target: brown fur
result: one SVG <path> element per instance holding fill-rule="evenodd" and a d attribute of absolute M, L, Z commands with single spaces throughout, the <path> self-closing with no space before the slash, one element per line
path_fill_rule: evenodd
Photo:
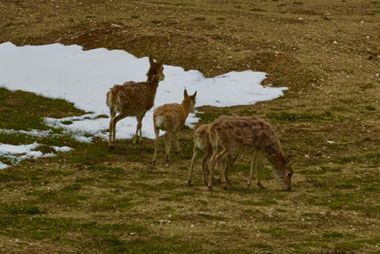
<path fill-rule="evenodd" d="M 188 185 L 191 185 L 192 181 L 193 170 L 195 162 L 196 156 L 198 155 L 199 151 L 203 151 L 203 156 L 201 162 L 202 176 L 202 180 L 205 185 L 206 183 L 206 172 L 208 167 L 207 163 L 212 154 L 212 147 L 209 138 L 209 124 L 202 124 L 195 130 L 194 134 L 193 143 L 194 143 L 193 150 L 193 154 L 189 170 L 188 181 Z M 229 155 L 226 159 L 224 163 L 224 168 L 227 182 L 228 180 L 227 176 L 227 172 L 231 169 L 238 156 Z"/>
<path fill-rule="evenodd" d="M 136 135 L 135 133 L 134 143 L 136 143 L 138 137 L 140 143 L 142 136 L 142 120 L 146 112 L 152 108 L 154 104 L 155 95 L 160 81 L 164 79 L 163 68 L 163 62 L 156 62 L 149 56 L 150 68 L 147 74 L 147 82 L 136 82 L 130 81 L 120 85 L 115 85 L 107 94 L 107 99 L 106 101 L 107 105 L 110 109 L 110 114 L 111 118 L 110 122 L 109 141 L 109 147 L 113 149 L 116 137 L 116 123 L 124 118 L 128 116 L 136 116 L 137 120 Z"/>
<path fill-rule="evenodd" d="M 211 124 L 209 129 L 210 133 L 209 136 L 213 151 L 213 154 L 210 161 L 210 170 L 208 187 L 212 189 L 212 172 L 216 164 L 220 164 L 224 159 L 227 156 L 232 153 L 249 152 L 252 154 L 249 182 L 250 188 L 252 177 L 253 169 L 257 167 L 256 158 L 258 152 L 264 154 L 273 165 L 278 176 L 282 179 L 283 183 L 288 190 L 291 186 L 292 169 L 288 166 L 288 161 L 282 149 L 280 142 L 276 136 L 270 124 L 263 120 L 255 117 L 225 116 L 220 117 Z M 222 182 L 226 182 L 225 176 L 223 176 L 223 170 L 221 170 Z"/>
<path fill-rule="evenodd" d="M 185 89 L 184 94 L 184 98 L 181 104 L 174 103 L 170 104 L 165 104 L 157 108 L 154 112 L 153 120 L 156 139 L 155 144 L 155 150 L 152 164 L 154 165 L 156 161 L 158 144 L 159 134 L 160 130 L 166 131 L 165 136 L 165 147 L 166 159 L 168 162 L 171 145 L 171 141 L 173 137 L 175 142 L 175 143 L 178 154 L 180 154 L 180 147 L 177 135 L 178 131 L 184 126 L 189 113 L 194 111 L 195 102 L 196 96 L 196 92 L 192 95 L 190 97 Z"/>

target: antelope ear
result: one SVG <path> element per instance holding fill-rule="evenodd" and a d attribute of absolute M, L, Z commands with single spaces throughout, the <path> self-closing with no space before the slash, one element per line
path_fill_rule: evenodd
<path fill-rule="evenodd" d="M 192 99 L 193 97 L 195 100 L 197 93 L 197 91 L 195 91 L 196 92 L 192 95 Z"/>
<path fill-rule="evenodd" d="M 188 97 L 188 93 L 186 89 L 184 91 L 184 96 L 185 98 Z"/>
<path fill-rule="evenodd" d="M 155 62 L 151 55 L 149 55 L 149 61 L 150 65 L 153 65 Z"/>

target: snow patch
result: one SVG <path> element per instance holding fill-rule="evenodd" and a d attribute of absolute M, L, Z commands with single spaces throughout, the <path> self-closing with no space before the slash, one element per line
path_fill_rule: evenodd
<path fill-rule="evenodd" d="M 0 44 L 0 83 L 10 89 L 14 90 L 18 89 L 37 93 L 48 97 L 68 99 L 78 107 L 94 114 L 71 118 L 72 123 L 68 124 L 67 119 L 45 119 L 49 125 L 62 127 L 71 132 L 78 132 L 90 133 L 105 138 L 110 119 L 96 117 L 102 114 L 108 114 L 108 109 L 105 103 L 106 92 L 115 84 L 120 84 L 126 81 L 145 81 L 149 64 L 148 57 L 137 58 L 125 51 L 119 50 L 110 50 L 103 48 L 84 51 L 82 47 L 77 45 L 65 46 L 61 44 L 56 44 L 37 46 L 26 46 L 18 47 L 9 42 Z M 212 78 L 205 78 L 203 74 L 195 70 L 185 71 L 182 67 L 164 65 L 165 80 L 160 82 L 155 101 L 155 108 L 165 103 L 181 102 L 183 98 L 183 91 L 186 87 L 190 93 L 198 91 L 197 102 L 196 106 L 210 105 L 222 107 L 249 104 L 255 104 L 256 102 L 272 100 L 283 95 L 284 88 L 264 87 L 260 84 L 267 74 L 261 72 L 256 72 L 249 70 L 241 72 L 231 72 Z M 136 126 L 135 118 L 128 117 L 118 123 L 117 134 L 118 138 L 130 137 L 134 134 Z M 146 114 L 143 123 L 143 136 L 150 138 L 154 137 L 152 117 L 153 109 Z M 198 120 L 193 113 L 188 119 L 187 124 L 195 124 Z M 77 140 L 90 140 L 82 135 Z"/>
<path fill-rule="evenodd" d="M 24 130 L 4 129 L 0 129 L 0 134 L 16 135 L 20 134 L 27 135 L 40 138 L 45 137 L 56 137 L 63 136 L 63 134 L 55 134 L 50 130 L 38 130 L 34 129 L 30 130 Z M 65 134 L 70 136 L 79 142 L 90 143 L 91 143 L 93 139 L 94 138 L 85 136 L 87 134 L 78 131 L 74 132 L 66 130 Z M 60 121 L 50 120 L 50 118 L 46 118 L 45 121 L 47 125 L 53 126 L 59 128 L 63 128 L 64 130 L 65 125 L 61 123 L 61 118 Z"/>
<path fill-rule="evenodd" d="M 25 130 L 4 129 L 0 129 L 0 133 L 5 134 L 13 135 L 22 134 L 37 137 L 47 137 L 51 135 L 52 133 L 52 131 L 50 130 L 44 131 L 46 130 L 40 130 L 32 129 L 27 131 Z"/>
<path fill-rule="evenodd" d="M 52 148 L 57 152 L 68 152 L 74 150 L 70 147 L 66 146 L 59 147 L 61 146 L 53 146 Z"/>
<path fill-rule="evenodd" d="M 0 170 L 3 169 L 8 168 L 6 167 L 10 167 L 6 164 L 5 164 L 0 161 Z"/>
<path fill-rule="evenodd" d="M 45 153 L 36 150 L 41 144 L 34 142 L 35 143 L 24 145 L 18 145 L 4 144 L 0 143 L 0 156 L 9 160 L 16 164 L 23 160 L 34 158 L 42 158 L 53 157 L 57 155 L 53 153 Z M 53 150 L 56 152 L 67 152 L 72 150 L 72 148 L 65 146 L 59 147 L 61 146 L 52 146 Z M 10 165 L 5 164 L 0 161 L 0 169 L 6 168 Z"/>

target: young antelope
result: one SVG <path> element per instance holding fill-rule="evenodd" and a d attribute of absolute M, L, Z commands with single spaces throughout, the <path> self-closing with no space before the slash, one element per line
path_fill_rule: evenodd
<path fill-rule="evenodd" d="M 181 104 L 175 103 L 169 104 L 165 104 L 155 109 L 153 118 L 154 130 L 156 139 L 155 142 L 155 149 L 153 158 L 152 165 L 155 165 L 157 156 L 157 152 L 159 136 L 160 129 L 166 132 L 164 136 L 165 147 L 166 161 L 169 162 L 169 156 L 171 145 L 172 138 L 174 138 L 174 142 L 176 147 L 177 152 L 180 156 L 180 145 L 178 139 L 178 132 L 185 124 L 185 122 L 190 112 L 194 112 L 194 109 L 196 101 L 196 97 L 197 91 L 192 95 L 188 95 L 186 88 L 184 91 L 184 98 Z"/>
<path fill-rule="evenodd" d="M 199 152 L 203 152 L 203 156 L 201 160 L 202 180 L 205 185 L 207 184 L 206 179 L 206 174 L 208 167 L 208 161 L 212 154 L 212 148 L 211 144 L 209 140 L 209 124 L 202 124 L 195 130 L 194 134 L 193 143 L 194 143 L 193 150 L 193 154 L 189 170 L 189 173 L 187 182 L 189 186 L 192 184 L 193 168 L 194 170 L 195 160 Z M 229 182 L 227 172 L 233 168 L 233 165 L 236 160 L 238 156 L 236 154 L 235 156 L 229 155 L 224 162 L 223 169 L 224 167 L 227 182 Z"/>

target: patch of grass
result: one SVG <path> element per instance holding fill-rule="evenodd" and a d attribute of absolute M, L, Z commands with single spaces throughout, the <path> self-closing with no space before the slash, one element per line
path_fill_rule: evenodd
<path fill-rule="evenodd" d="M 73 124 L 73 121 L 68 120 L 60 122 L 65 125 L 69 125 Z"/>
<path fill-rule="evenodd" d="M 109 116 L 105 114 L 102 114 L 98 115 L 94 118 L 97 119 L 105 119 L 109 118 Z"/>
<path fill-rule="evenodd" d="M 125 169 L 120 167 L 115 167 L 104 165 L 95 165 L 95 166 L 90 168 L 91 171 L 99 172 L 100 173 L 102 178 L 111 179 L 117 179 L 121 177 L 121 176 L 125 174 Z"/>
<path fill-rule="evenodd" d="M 133 246 L 134 244 L 124 240 L 120 239 L 120 233 L 146 234 L 147 228 L 141 225 L 127 224 L 100 224 L 96 222 L 92 222 L 82 223 L 80 220 L 67 218 L 58 218 L 36 217 L 32 220 L 24 216 L 2 216 L 0 219 L 0 233 L 13 237 L 22 238 L 29 238 L 37 240 L 48 239 L 55 241 L 62 239 L 67 233 L 82 234 L 81 239 L 75 239 L 68 241 L 64 241 L 68 244 L 73 245 L 74 243 L 82 245 L 85 248 L 96 248 L 104 253 L 131 253 L 131 248 L 142 247 L 137 244 L 137 246 Z M 154 244 L 159 248 L 162 246 L 166 246 L 165 241 L 159 241 Z M 153 244 L 149 244 L 149 239 L 146 239 L 145 243 L 148 249 Z M 62 245 L 65 242 L 60 241 Z M 173 240 L 173 243 L 178 242 Z"/>
<path fill-rule="evenodd" d="M 266 198 L 257 198 L 250 200 L 241 201 L 240 203 L 244 205 L 253 206 L 268 206 L 276 204 L 278 204 L 277 200 L 273 198 L 269 197 L 264 197 Z"/>
<path fill-rule="evenodd" d="M 365 243 L 361 241 L 342 241 L 335 244 L 335 249 L 336 251 L 345 252 L 350 252 L 358 250 L 364 247 Z"/>
<path fill-rule="evenodd" d="M 78 163 L 84 165 L 93 165 L 104 162 L 105 161 L 109 161 L 112 156 L 106 144 L 102 142 L 95 141 L 93 144 L 80 143 L 77 145 L 75 150 L 68 154 L 67 153 L 63 154 L 62 155 L 63 158 L 68 161 L 72 163 Z"/>
<path fill-rule="evenodd" d="M 335 163 L 344 164 L 353 162 L 360 163 L 364 163 L 362 162 L 369 163 L 369 162 L 375 165 L 379 165 L 380 163 L 380 152 L 374 151 L 368 151 L 370 152 L 366 152 L 355 154 L 345 155 L 347 156 L 336 157 L 336 159 Z"/>
<path fill-rule="evenodd" d="M 207 19 L 204 17 L 196 17 L 192 19 L 195 21 L 204 21 Z"/>
<path fill-rule="evenodd" d="M 41 214 L 43 213 L 41 209 L 37 206 L 31 205 L 24 205 L 20 204 L 22 205 L 11 205 L 6 207 L 5 210 L 6 213 L 12 215 L 34 215 Z"/>
<path fill-rule="evenodd" d="M 343 238 L 344 236 L 344 234 L 339 232 L 331 231 L 333 232 L 326 232 L 322 234 L 322 237 L 328 239 L 336 239 Z"/>
<path fill-rule="evenodd" d="M 266 12 L 266 10 L 259 8 L 253 8 L 251 9 L 250 10 L 250 11 L 257 12 Z"/>
<path fill-rule="evenodd" d="M 376 107 L 371 105 L 367 105 L 365 108 L 366 110 L 371 111 L 376 111 Z"/>
<path fill-rule="evenodd" d="M 278 113 L 276 112 L 270 112 L 266 114 L 267 118 L 279 123 L 294 122 L 306 122 L 304 121 L 311 122 L 315 122 L 331 120 L 333 119 L 332 113 L 329 111 L 327 111 L 323 113 L 318 114 L 314 113 L 292 113 L 284 111 Z"/>
<path fill-rule="evenodd" d="M 213 221 L 221 221 L 225 220 L 225 217 L 222 216 L 217 214 L 201 213 L 199 213 L 199 216 L 202 218 Z"/>
<path fill-rule="evenodd" d="M 256 111 L 253 109 L 245 109 L 240 111 L 239 110 L 239 115 L 244 116 L 255 116 L 257 115 L 257 111 Z"/>
<path fill-rule="evenodd" d="M 67 134 L 53 134 L 47 137 L 37 137 L 25 134 L 17 133 L 19 134 L 14 134 L 0 133 L 0 142 L 3 143 L 17 145 L 24 144 L 28 144 L 36 142 L 42 144 L 43 147 L 39 148 L 42 149 L 46 149 L 46 146 L 64 146 L 77 147 L 78 145 L 82 145 L 71 136 Z"/>
<path fill-rule="evenodd" d="M 175 192 L 171 192 L 170 195 L 166 196 L 162 198 L 160 198 L 160 200 L 167 201 L 179 201 L 186 197 L 187 196 L 193 196 L 193 192 L 191 191 L 173 191 Z"/>
<path fill-rule="evenodd" d="M 33 192 L 34 193 L 32 194 L 36 196 L 38 201 L 42 203 L 53 203 L 61 206 L 68 207 L 72 207 L 77 206 L 82 202 L 87 199 L 88 199 L 88 196 L 84 195 L 85 194 L 80 193 L 81 185 L 78 183 L 73 183 L 75 184 L 70 184 L 66 186 L 59 190 L 40 190 Z"/>
<path fill-rule="evenodd" d="M 282 228 L 276 227 L 272 228 L 270 228 L 261 230 L 261 232 L 269 234 L 274 237 L 287 237 L 285 236 L 290 235 L 290 232 L 287 230 Z"/>
<path fill-rule="evenodd" d="M 221 108 L 216 111 L 210 111 L 208 110 L 196 113 L 196 117 L 200 118 L 199 123 L 201 124 L 205 124 L 209 123 L 213 121 L 217 118 L 222 115 L 230 115 L 229 111 L 225 108 Z"/>
<path fill-rule="evenodd" d="M 152 24 L 156 24 L 157 25 L 162 24 L 162 21 L 160 20 L 152 20 L 151 22 Z"/>
<path fill-rule="evenodd" d="M 357 187 L 356 182 L 358 182 L 353 179 L 347 179 L 343 180 L 336 184 L 336 188 L 341 189 L 352 189 L 356 187 L 356 185 Z"/>
<path fill-rule="evenodd" d="M 11 91 L 3 87 L 0 87 L 0 110 L 0 119 L 12 119 L 12 121 L 0 121 L 0 129 L 14 129 L 18 130 L 39 129 L 49 129 L 43 122 L 43 117 L 52 117 L 57 118 L 62 117 L 66 117 L 70 115 L 79 115 L 85 112 L 76 108 L 75 108 L 73 104 L 62 99 L 53 99 L 40 96 L 33 93 L 21 91 Z"/>
<path fill-rule="evenodd" d="M 372 216 L 380 217 L 380 205 L 373 205 L 371 206 L 363 207 L 362 210 L 365 214 Z"/>
<path fill-rule="evenodd" d="M 118 198 L 112 197 L 106 197 L 98 199 L 96 201 L 91 203 L 90 207 L 91 211 L 95 212 L 110 211 L 120 210 L 123 211 L 127 211 L 132 207 L 131 198 L 127 197 Z"/>
<path fill-rule="evenodd" d="M 331 111 L 340 112 L 346 113 L 347 112 L 352 112 L 352 108 L 347 106 L 337 105 L 333 105 L 335 106 L 331 106 L 330 109 Z"/>
<path fill-rule="evenodd" d="M 362 198 L 363 198 L 361 194 L 353 190 L 351 191 L 340 191 L 335 189 L 335 190 L 325 196 L 321 197 L 309 196 L 307 199 L 307 203 L 314 205 L 319 205 L 326 206 L 332 209 L 337 209 L 337 210 L 341 209 L 350 210 L 361 210 L 362 208 L 360 206 Z M 367 209 L 365 208 L 364 208 L 365 211 Z"/>

